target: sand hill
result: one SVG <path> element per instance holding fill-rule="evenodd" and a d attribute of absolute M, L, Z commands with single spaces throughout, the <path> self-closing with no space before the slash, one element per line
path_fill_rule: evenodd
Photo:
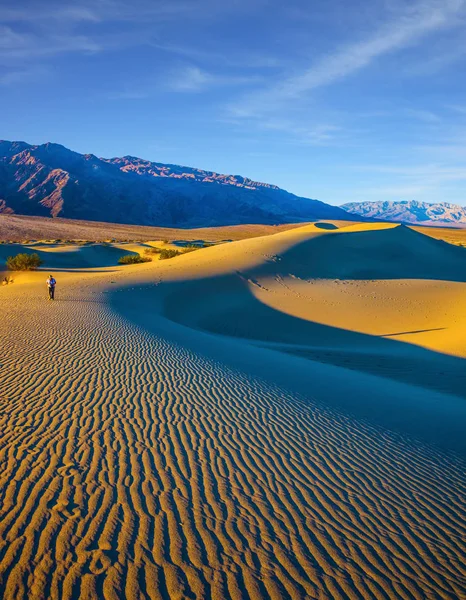
<path fill-rule="evenodd" d="M 36 598 L 463 598 L 466 584 L 465 553 L 466 377 L 466 250 L 402 226 L 319 223 L 276 234 L 210 247 L 170 260 L 125 267 L 114 266 L 118 246 L 44 247 L 45 270 L 61 261 L 56 303 L 44 300 L 44 271 L 19 275 L 14 284 L 0 288 L 2 355 L 0 373 L 0 588 L 5 599 Z"/>

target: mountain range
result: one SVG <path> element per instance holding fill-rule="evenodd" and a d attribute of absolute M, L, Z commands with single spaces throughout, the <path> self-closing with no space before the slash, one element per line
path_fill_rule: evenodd
<path fill-rule="evenodd" d="M 377 219 L 387 221 L 395 221 L 409 224 L 448 225 L 453 225 L 462 227 L 466 227 L 466 207 L 445 202 L 439 203 L 427 203 L 412 200 L 414 201 L 403 201 L 355 202 L 345 204 L 341 207 L 350 213 L 362 216 L 369 219 Z"/>
<path fill-rule="evenodd" d="M 211 226 L 251 223 L 271 224 L 312 221 L 322 219 L 356 219 L 342 209 L 319 201 L 297 196 L 275 186 L 234 175 L 224 175 L 199 169 L 153 162 L 130 156 L 107 159 L 90 154 L 80 154 L 55 143 L 32 145 L 22 142 L 0 141 L 0 213 L 56 217 L 130 224 L 186 227 Z"/>

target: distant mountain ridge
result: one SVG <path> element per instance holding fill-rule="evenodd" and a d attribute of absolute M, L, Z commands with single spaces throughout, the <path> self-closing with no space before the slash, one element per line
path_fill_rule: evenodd
<path fill-rule="evenodd" d="M 91 154 L 80 154 L 58 144 L 31 145 L 24 142 L 0 141 L 0 213 L 45 216 L 141 225 L 187 227 L 212 226 L 248 223 L 272 224 L 330 219 L 355 219 L 342 209 L 316 200 L 299 197 L 273 185 L 258 182 L 236 175 L 223 175 L 195 168 L 157 163 L 131 156 L 103 159 Z"/>
<path fill-rule="evenodd" d="M 127 156 L 101 160 L 116 165 L 124 172 L 133 172 L 141 175 L 145 175 L 157 177 L 168 177 L 180 179 L 190 179 L 198 182 L 207 183 L 215 183 L 240 187 L 251 190 L 261 188 L 280 190 L 279 187 L 271 184 L 263 183 L 239 176 L 220 174 L 195 168 L 153 162 L 136 157 Z"/>
<path fill-rule="evenodd" d="M 416 224 L 423 224 L 454 225 L 466 227 L 466 207 L 445 202 L 439 203 L 429 203 L 416 201 L 401 201 L 397 202 L 393 201 L 357 202 L 349 203 L 342 205 L 342 208 L 353 214 L 368 218 Z"/>

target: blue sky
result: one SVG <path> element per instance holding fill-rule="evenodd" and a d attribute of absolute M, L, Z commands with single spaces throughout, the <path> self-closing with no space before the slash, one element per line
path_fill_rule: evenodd
<path fill-rule="evenodd" d="M 78 151 L 107 157 L 130 154 L 153 160 L 194 166 L 225 173 L 239 174 L 278 185 L 295 193 L 338 205 L 346 201 L 411 199 L 466 204 L 466 0 L 277 0 L 167 0 L 17 1 L 0 0 L 0 82 L 1 138 L 40 143 L 53 140 Z"/>

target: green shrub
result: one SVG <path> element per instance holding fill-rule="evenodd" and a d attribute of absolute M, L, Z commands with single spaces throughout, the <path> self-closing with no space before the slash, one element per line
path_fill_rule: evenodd
<path fill-rule="evenodd" d="M 170 259 L 179 255 L 181 253 L 177 250 L 173 249 L 164 249 L 160 251 L 160 260 Z"/>
<path fill-rule="evenodd" d="M 125 255 L 121 257 L 118 261 L 118 263 L 124 265 L 131 264 L 135 264 L 149 262 L 152 260 L 148 257 L 144 257 L 138 254 L 131 254 L 129 255 Z"/>
<path fill-rule="evenodd" d="M 157 247 L 147 247 L 149 248 L 145 248 L 144 252 L 148 255 L 159 254 L 162 252 L 162 249 L 161 249 Z"/>
<path fill-rule="evenodd" d="M 6 263 L 8 270 L 15 271 L 24 271 L 35 270 L 44 263 L 43 262 L 37 253 L 27 254 L 29 253 L 20 253 L 13 257 L 13 256 L 8 257 Z"/>

